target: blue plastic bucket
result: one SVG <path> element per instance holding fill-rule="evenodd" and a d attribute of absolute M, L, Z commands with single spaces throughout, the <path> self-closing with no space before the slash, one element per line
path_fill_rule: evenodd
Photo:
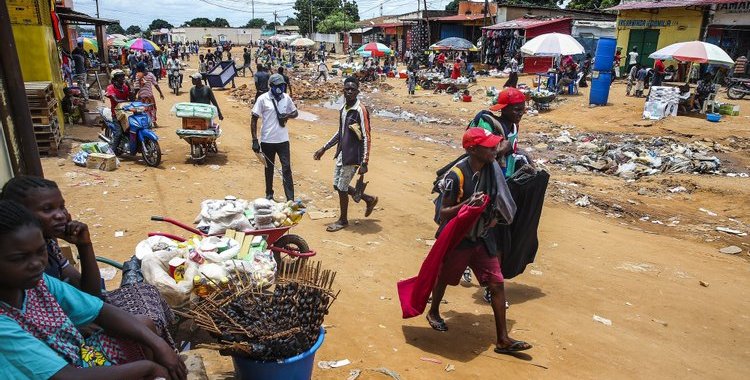
<path fill-rule="evenodd" d="M 590 89 L 590 100 L 589 104 L 600 105 L 607 105 L 608 97 L 610 91 L 611 81 L 611 72 L 607 71 L 595 71 L 592 76 L 592 83 Z"/>
<path fill-rule="evenodd" d="M 311 380 L 314 364 L 315 354 L 322 344 L 324 339 L 325 331 L 321 326 L 319 337 L 313 346 L 307 351 L 296 356 L 279 361 L 257 361 L 241 357 L 233 356 L 232 358 L 235 369 L 235 378 L 238 380 Z"/>
<path fill-rule="evenodd" d="M 616 48 L 617 40 L 609 37 L 602 37 L 598 41 L 594 63 L 593 70 L 598 71 L 610 71 L 612 70 Z"/>
<path fill-rule="evenodd" d="M 706 116 L 707 120 L 711 122 L 719 122 L 721 119 L 721 115 L 717 113 L 707 113 Z"/>

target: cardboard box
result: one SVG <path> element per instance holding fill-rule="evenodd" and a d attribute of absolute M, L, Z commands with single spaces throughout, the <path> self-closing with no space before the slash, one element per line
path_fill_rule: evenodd
<path fill-rule="evenodd" d="M 86 167 L 90 169 L 98 169 L 104 171 L 114 171 L 117 167 L 117 161 L 116 156 L 111 154 L 97 153 L 90 153 L 87 157 Z"/>
<path fill-rule="evenodd" d="M 183 117 L 182 120 L 183 129 L 206 130 L 210 126 L 211 120 L 202 118 L 192 117 Z"/>

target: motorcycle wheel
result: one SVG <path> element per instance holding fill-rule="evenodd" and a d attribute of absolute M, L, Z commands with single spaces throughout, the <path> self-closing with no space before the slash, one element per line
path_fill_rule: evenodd
<path fill-rule="evenodd" d="M 152 167 L 156 167 L 160 164 L 161 160 L 161 152 L 160 147 L 157 141 L 148 139 L 143 141 L 141 149 L 142 156 L 147 165 Z"/>
<path fill-rule="evenodd" d="M 741 83 L 735 83 L 731 85 L 730 85 L 728 89 L 727 90 L 727 95 L 729 99 L 735 100 L 742 99 L 747 94 L 744 92 L 748 90 L 743 89 L 744 85 Z"/>
<path fill-rule="evenodd" d="M 177 80 L 174 80 L 173 87 L 175 96 L 179 96 L 179 86 L 177 82 Z"/>

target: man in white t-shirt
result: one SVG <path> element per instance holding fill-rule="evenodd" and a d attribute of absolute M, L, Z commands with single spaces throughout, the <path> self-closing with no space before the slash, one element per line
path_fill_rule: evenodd
<path fill-rule="evenodd" d="M 273 180 L 275 161 L 277 153 L 282 167 L 282 174 L 284 191 L 287 200 L 294 200 L 294 188 L 290 160 L 290 147 L 288 130 L 285 125 L 289 119 L 297 118 L 298 112 L 291 98 L 286 92 L 286 84 L 282 75 L 273 73 L 269 79 L 269 90 L 258 97 L 253 107 L 251 119 L 252 149 L 255 153 L 262 153 L 266 160 L 265 171 L 266 199 L 273 199 Z M 260 143 L 258 137 L 258 118 L 262 118 Z"/>
<path fill-rule="evenodd" d="M 321 60 L 318 65 L 318 70 L 319 74 L 318 77 L 316 77 L 315 81 L 317 82 L 322 77 L 326 82 L 327 80 L 328 68 L 325 62 L 325 60 Z"/>
<path fill-rule="evenodd" d="M 638 57 L 639 55 L 637 51 L 637 46 L 634 46 L 631 52 L 628 53 L 629 58 L 628 61 L 628 73 L 638 62 Z"/>
<path fill-rule="evenodd" d="M 428 58 L 429 69 L 432 69 L 433 67 L 435 56 L 435 55 L 434 51 L 430 51 Z"/>

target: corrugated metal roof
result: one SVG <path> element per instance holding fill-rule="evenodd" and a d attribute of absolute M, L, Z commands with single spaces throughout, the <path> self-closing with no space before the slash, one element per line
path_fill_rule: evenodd
<path fill-rule="evenodd" d="M 614 7 L 608 8 L 605 10 L 626 10 L 643 9 L 666 8 L 672 8 L 694 6 L 699 6 L 738 2 L 738 0 L 623 0 L 620 4 Z"/>
<path fill-rule="evenodd" d="M 540 19 L 518 18 L 520 19 L 511 20 L 503 22 L 493 25 L 482 28 L 483 29 L 492 30 L 515 29 L 529 29 L 534 28 L 545 25 L 561 22 L 570 22 L 573 18 L 563 18 L 540 20 Z"/>
<path fill-rule="evenodd" d="M 394 27 L 403 26 L 403 23 L 398 22 L 394 22 L 392 23 L 385 23 L 377 24 L 373 25 L 373 27 L 384 28 L 390 28 Z"/>
<path fill-rule="evenodd" d="M 473 15 L 456 15 L 452 16 L 440 17 L 430 19 L 430 20 L 441 21 L 470 21 L 481 20 L 485 18 L 483 14 L 475 14 Z M 493 15 L 488 14 L 487 18 L 494 18 Z"/>

